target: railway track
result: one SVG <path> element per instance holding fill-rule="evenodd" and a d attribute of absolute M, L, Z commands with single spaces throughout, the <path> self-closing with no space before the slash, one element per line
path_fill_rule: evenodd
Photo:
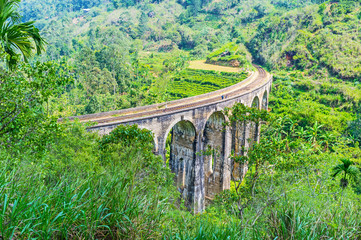
<path fill-rule="evenodd" d="M 120 123 L 141 118 L 148 117 L 158 116 L 191 109 L 232 99 L 248 93 L 264 85 L 268 80 L 268 74 L 264 69 L 254 64 L 257 70 L 256 76 L 245 84 L 240 86 L 239 83 L 228 88 L 226 92 L 219 90 L 211 93 L 185 99 L 173 101 L 165 104 L 167 107 L 159 109 L 160 104 L 151 106 L 135 108 L 130 112 L 125 112 L 128 110 L 110 112 L 99 114 L 93 114 L 81 116 L 71 117 L 68 119 L 73 120 L 77 118 L 82 122 L 95 122 L 97 123 L 96 127 L 100 125 L 106 125 L 112 123 Z M 188 102 L 187 99 L 191 103 L 182 103 L 184 102 Z M 62 119 L 58 120 L 62 122 Z"/>

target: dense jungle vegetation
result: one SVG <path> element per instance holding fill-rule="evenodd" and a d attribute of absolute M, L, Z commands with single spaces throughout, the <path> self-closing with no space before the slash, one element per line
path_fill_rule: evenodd
<path fill-rule="evenodd" d="M 283 0 L 98 0 L 91 1 L 75 0 L 0 0 L 0 235 L 2 239 L 355 239 L 361 238 L 361 152 L 360 148 L 361 134 L 360 104 L 361 100 L 361 1 Z M 56 122 L 59 117 L 93 113 L 156 103 L 199 94 L 232 85 L 247 76 L 247 71 L 252 70 L 251 62 L 259 64 L 275 75 L 268 112 L 236 105 L 226 113 L 231 121 L 262 123 L 261 141 L 252 145 L 247 157 L 231 156 L 234 162 L 248 162 L 249 169 L 242 182 L 233 181 L 230 190 L 218 195 L 208 206 L 204 213 L 195 215 L 186 210 L 173 183 L 173 175 L 169 168 L 164 168 L 161 157 L 153 155 L 152 133 L 135 127 L 119 127 L 108 136 L 102 137 L 86 131 L 86 125 L 76 122 Z M 239 73 L 221 73 L 216 71 L 189 69 L 189 61 L 205 60 L 222 65 L 239 60 Z M 225 51 L 229 51 L 230 55 L 220 56 Z"/>

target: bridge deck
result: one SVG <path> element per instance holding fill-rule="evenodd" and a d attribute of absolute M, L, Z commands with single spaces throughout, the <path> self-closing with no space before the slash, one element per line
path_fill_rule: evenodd
<path fill-rule="evenodd" d="M 209 93 L 204 94 L 188 98 L 173 101 L 134 108 L 115 111 L 79 116 L 69 117 L 68 120 L 73 120 L 78 119 L 82 122 L 96 122 L 100 125 L 106 125 L 112 123 L 119 122 L 119 123 L 141 118 L 155 116 L 177 112 L 224 101 L 246 94 L 255 90 L 267 82 L 269 78 L 269 74 L 259 66 L 254 65 L 258 70 L 250 75 L 248 78 L 241 82 L 229 87 Z M 64 119 L 58 119 L 61 121 Z"/>

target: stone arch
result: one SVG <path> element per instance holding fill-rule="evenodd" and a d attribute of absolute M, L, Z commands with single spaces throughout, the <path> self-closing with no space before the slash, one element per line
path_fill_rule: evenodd
<path fill-rule="evenodd" d="M 165 140 L 167 137 L 171 132 L 175 125 L 182 121 L 186 121 L 191 123 L 195 129 L 192 119 L 191 119 L 187 117 L 177 117 L 176 119 L 171 122 L 170 123 L 164 133 L 164 136 L 160 136 L 158 137 L 163 137 Z M 166 141 L 165 141 L 158 147 L 160 147 L 164 150 L 165 149 Z M 163 135 L 162 133 L 161 135 Z"/>
<path fill-rule="evenodd" d="M 268 109 L 268 93 L 266 89 L 263 95 L 261 107 L 261 109 L 266 110 Z"/>
<path fill-rule="evenodd" d="M 225 123 L 226 119 L 223 113 L 219 111 L 216 111 L 211 114 L 206 123 L 203 132 L 203 144 L 204 170 L 205 196 L 209 199 L 214 199 L 215 195 L 223 190 L 223 169 L 225 153 Z"/>
<path fill-rule="evenodd" d="M 259 110 L 260 106 L 260 101 L 258 96 L 255 96 L 252 102 L 251 107 L 254 108 L 258 108 Z"/>
<path fill-rule="evenodd" d="M 194 165 L 196 158 L 196 136 L 197 138 L 196 130 L 192 122 L 185 120 L 181 120 L 174 125 L 171 129 L 169 133 L 171 133 L 171 138 L 169 160 L 168 166 L 175 175 L 175 184 L 178 190 L 189 205 L 192 203 L 194 186 Z"/>

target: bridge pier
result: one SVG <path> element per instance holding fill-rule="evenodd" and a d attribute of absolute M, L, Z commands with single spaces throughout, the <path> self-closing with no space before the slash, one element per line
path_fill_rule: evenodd
<path fill-rule="evenodd" d="M 165 165 L 166 163 L 166 154 L 167 154 L 166 150 L 164 146 L 166 145 L 166 138 L 163 136 L 159 136 L 158 139 L 158 148 L 155 154 L 161 156 L 163 158 L 164 162 Z"/>
<path fill-rule="evenodd" d="M 226 190 L 230 189 L 231 177 L 231 172 L 232 168 L 231 163 L 231 158 L 230 158 L 232 147 L 232 134 L 230 129 L 227 125 L 226 127 L 225 130 L 225 134 L 224 153 L 223 171 L 222 175 L 223 183 L 222 190 Z"/>
<path fill-rule="evenodd" d="M 200 132 L 197 137 L 196 146 L 196 152 L 194 168 L 195 172 L 194 173 L 194 189 L 193 196 L 194 196 L 192 204 L 193 204 L 193 209 L 194 213 L 198 213 L 202 212 L 205 208 L 205 195 L 204 174 L 204 159 L 201 153 L 203 146 L 202 135 Z"/>

